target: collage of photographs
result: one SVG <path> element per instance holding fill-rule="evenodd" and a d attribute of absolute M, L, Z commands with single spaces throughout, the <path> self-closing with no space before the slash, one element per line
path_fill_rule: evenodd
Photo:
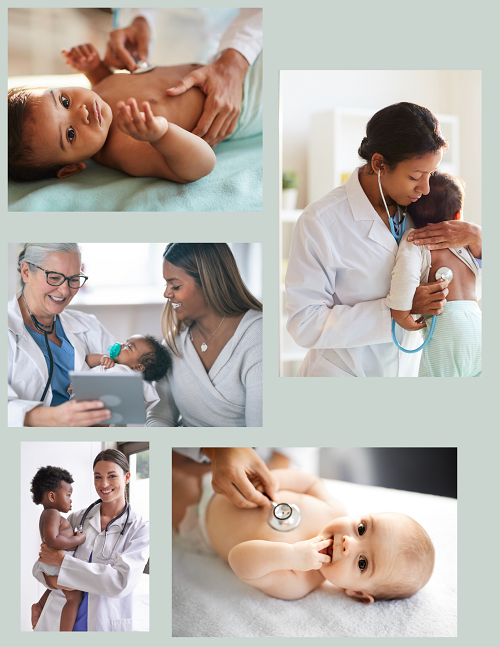
<path fill-rule="evenodd" d="M 429 416 L 407 424 L 421 435 L 403 433 L 401 394 L 438 399 L 443 384 L 387 382 L 350 387 L 348 382 L 287 379 L 311 377 L 482 377 L 482 69 L 464 66 L 460 69 L 339 67 L 318 58 L 316 67 L 276 54 L 277 9 L 264 0 L 251 8 L 8 8 L 8 212 L 15 224 L 7 238 L 8 328 L 8 428 L 12 452 L 20 456 L 20 503 L 20 583 L 15 632 L 158 632 L 166 642 L 183 637 L 457 637 L 457 481 L 458 439 L 435 433 Z M 377 390 L 395 410 L 393 418 L 379 419 L 370 407 Z M 290 53 L 294 36 L 283 31 L 283 49 Z M 150 581 L 149 526 L 151 513 L 153 573 Z M 14 242 L 26 237 L 60 242 Z"/>

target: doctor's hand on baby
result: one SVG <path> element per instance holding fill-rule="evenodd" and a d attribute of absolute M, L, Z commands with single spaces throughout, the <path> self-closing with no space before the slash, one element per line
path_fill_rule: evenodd
<path fill-rule="evenodd" d="M 326 550 L 333 542 L 331 538 L 326 539 L 322 536 L 316 536 L 314 538 L 296 543 L 291 545 L 292 551 L 292 561 L 291 570 L 305 571 L 318 570 L 324 563 L 331 563 L 332 559 L 328 554 L 320 552 Z"/>
<path fill-rule="evenodd" d="M 137 103 L 134 98 L 129 98 L 126 104 L 122 101 L 118 102 L 117 107 L 119 113 L 117 119 L 117 124 L 121 131 L 137 140 L 152 143 L 156 142 L 164 136 L 168 130 L 169 126 L 167 119 L 162 116 L 154 116 L 149 102 L 142 102 L 143 112 L 139 111 Z"/>
<path fill-rule="evenodd" d="M 416 289 L 412 304 L 411 314 L 428 315 L 438 315 L 442 313 L 446 302 L 446 297 L 448 294 L 448 288 L 449 282 L 443 279 L 434 282 L 421 285 Z M 421 323 L 423 318 L 421 318 L 415 323 Z"/>

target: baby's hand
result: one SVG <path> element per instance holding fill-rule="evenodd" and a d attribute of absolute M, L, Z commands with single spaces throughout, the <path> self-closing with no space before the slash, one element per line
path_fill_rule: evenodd
<path fill-rule="evenodd" d="M 73 67 L 83 73 L 96 69 L 100 63 L 100 58 L 96 50 L 92 44 L 89 43 L 74 47 L 70 50 L 62 49 L 62 55 L 66 60 L 66 64 Z"/>
<path fill-rule="evenodd" d="M 117 124 L 122 131 L 137 140 L 153 143 L 160 139 L 168 131 L 168 121 L 163 116 L 154 116 L 151 108 L 149 102 L 143 102 L 142 105 L 144 112 L 139 111 L 135 98 L 129 98 L 126 105 L 123 101 L 118 102 L 117 107 L 118 111 Z"/>
<path fill-rule="evenodd" d="M 67 390 L 67 393 L 70 394 L 73 392 L 73 385 L 71 382 Z"/>
<path fill-rule="evenodd" d="M 412 316 L 409 312 L 395 310 L 391 309 L 391 315 L 398 325 L 404 329 L 408 331 L 416 331 L 427 327 L 422 317 L 415 321 Z"/>
<path fill-rule="evenodd" d="M 109 356 L 103 355 L 101 358 L 100 363 L 102 367 L 103 365 L 105 369 L 108 369 L 114 367 L 115 363 L 115 361 L 111 358 Z"/>
<path fill-rule="evenodd" d="M 78 528 L 75 528 L 74 534 L 76 545 L 78 546 L 82 544 L 86 541 L 86 533 L 83 531 L 79 531 Z"/>
<path fill-rule="evenodd" d="M 318 552 L 332 544 L 332 538 L 324 539 L 321 535 L 308 540 L 292 544 L 294 555 L 292 570 L 306 571 L 319 569 L 323 563 L 331 563 L 331 556 Z"/>

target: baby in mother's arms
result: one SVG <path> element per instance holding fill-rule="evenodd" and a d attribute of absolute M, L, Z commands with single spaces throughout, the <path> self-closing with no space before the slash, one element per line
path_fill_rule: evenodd
<path fill-rule="evenodd" d="M 8 92 L 9 152 L 9 178 L 18 181 L 28 181 L 55 177 L 64 178 L 85 170 L 85 160 L 91 158 L 98 162 L 137 177 L 158 177 L 182 183 L 193 182 L 211 173 L 215 165 L 215 153 L 203 139 L 191 133 L 203 112 L 205 96 L 198 88 L 192 88 L 177 96 L 167 96 L 166 91 L 199 65 L 189 65 L 158 67 L 144 74 L 114 74 L 101 60 L 93 45 L 87 44 L 62 51 L 67 63 L 86 75 L 92 85 L 92 90 L 79 87 L 57 88 L 14 88 Z"/>
<path fill-rule="evenodd" d="M 410 313 L 416 288 L 422 283 L 433 282 L 438 269 L 446 267 L 452 270 L 453 278 L 448 287 L 449 291 L 443 313 L 438 316 L 433 336 L 423 350 L 419 370 L 419 377 L 480 377 L 482 372 L 481 313 L 477 300 L 476 282 L 480 275 L 480 268 L 468 247 L 429 250 L 424 246 L 416 246 L 407 239 L 413 229 L 409 229 L 402 238 L 392 274 L 391 287 L 386 303 L 391 309 L 392 318 L 403 328 L 410 331 L 423 329 L 424 335 L 428 333 L 427 324 L 419 318 L 416 322 Z M 420 229 L 429 224 L 461 219 L 464 199 L 464 187 L 461 180 L 449 174 L 436 171 L 429 179 L 429 193 L 420 197 L 410 208 L 416 227 Z"/>
<path fill-rule="evenodd" d="M 85 360 L 92 372 L 111 374 L 130 374 L 135 371 L 143 374 L 144 381 L 144 394 L 147 411 L 160 401 L 152 382 L 158 381 L 164 377 L 171 366 L 171 358 L 167 348 L 151 335 L 132 335 L 124 344 L 117 343 L 108 349 L 108 354 L 93 353 L 86 356 Z M 67 392 L 71 393 L 73 389 L 71 384 Z"/>

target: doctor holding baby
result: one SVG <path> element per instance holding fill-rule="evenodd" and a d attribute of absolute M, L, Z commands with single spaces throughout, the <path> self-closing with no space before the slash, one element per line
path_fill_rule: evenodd
<path fill-rule="evenodd" d="M 70 398 L 70 370 L 86 370 L 85 357 L 91 353 L 101 353 L 116 341 L 94 316 L 66 308 L 88 278 L 81 271 L 82 266 L 80 249 L 77 243 L 25 243 L 19 254 L 17 268 L 21 278 L 21 289 L 8 304 L 8 426 L 64 426 L 91 426 L 103 423 L 112 415 L 100 401 L 77 402 Z M 53 372 L 49 379 L 50 366 Z"/>
<path fill-rule="evenodd" d="M 263 44 L 263 9 L 212 8 L 196 9 L 158 9 L 120 9 L 118 15 L 119 28 L 111 31 L 105 59 L 106 64 L 121 69 L 135 70 L 136 66 L 134 58 L 147 60 L 149 47 L 155 38 L 155 34 L 169 45 L 169 64 L 179 64 L 195 61 L 203 66 L 189 73 L 171 88 L 165 88 L 167 95 L 176 96 L 182 94 L 192 87 L 199 87 L 206 97 L 204 110 L 193 132 L 213 147 L 234 132 L 242 109 L 243 92 L 252 93 L 247 83 L 250 69 L 261 53 Z"/>
<path fill-rule="evenodd" d="M 72 555 L 62 550 L 52 549 L 42 542 L 39 559 L 33 567 L 33 576 L 52 591 L 49 595 L 44 594 L 39 602 L 32 607 L 32 621 L 36 631 L 59 631 L 61 611 L 66 601 L 62 588 L 81 591 L 83 595 L 72 631 L 133 631 L 133 603 L 134 591 L 147 564 L 149 552 L 149 523 L 131 509 L 126 496 L 126 486 L 130 479 L 130 469 L 126 456 L 118 450 L 110 449 L 99 453 L 93 462 L 94 482 L 98 500 L 93 506 L 69 515 L 68 520 L 72 527 L 77 527 L 82 523 L 85 540 Z"/>
<path fill-rule="evenodd" d="M 293 236 L 286 279 L 288 320 L 287 329 L 298 345 L 309 350 L 297 375 L 324 377 L 417 377 L 421 353 L 402 353 L 393 342 L 391 332 L 391 311 L 386 303 L 401 236 L 414 226 L 408 207 L 430 191 L 429 178 L 438 169 L 447 143 L 442 136 L 438 120 L 429 110 L 415 104 L 403 102 L 382 109 L 371 118 L 358 152 L 364 164 L 353 171 L 347 182 L 308 206 L 298 220 Z M 481 227 L 461 220 L 449 220 L 411 231 L 407 240 L 431 250 L 467 247 L 474 257 L 481 258 Z M 422 315 L 442 314 L 448 292 L 448 281 L 432 281 L 416 288 L 410 313 Z M 419 333 L 400 329 L 398 342 L 407 350 L 417 349 L 423 341 Z"/>

